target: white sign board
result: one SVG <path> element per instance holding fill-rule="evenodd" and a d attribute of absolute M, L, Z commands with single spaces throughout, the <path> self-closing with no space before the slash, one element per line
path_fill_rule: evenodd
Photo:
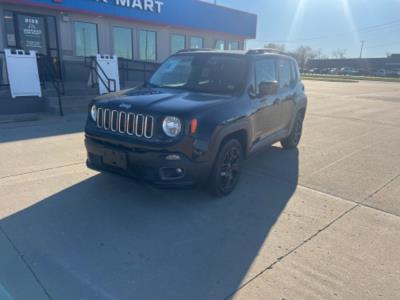
<path fill-rule="evenodd" d="M 14 54 L 10 49 L 5 49 L 5 53 L 7 68 L 7 73 L 10 86 L 11 93 L 12 99 L 21 96 L 35 96 L 42 97 L 42 94 L 38 69 L 36 53 L 35 51 L 30 51 L 28 55 L 24 50 L 16 50 Z"/>
<path fill-rule="evenodd" d="M 97 80 L 99 88 L 99 95 L 105 94 L 109 92 L 106 86 L 110 85 L 109 86 L 111 91 L 120 91 L 120 85 L 118 65 L 118 60 L 117 56 L 102 55 L 98 54 L 96 57 L 97 65 L 96 65 L 98 77 L 100 77 Z M 111 80 L 108 82 L 107 78 Z"/>

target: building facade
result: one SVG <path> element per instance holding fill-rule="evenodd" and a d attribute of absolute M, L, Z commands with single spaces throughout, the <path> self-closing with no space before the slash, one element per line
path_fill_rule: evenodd
<path fill-rule="evenodd" d="M 41 55 L 49 57 L 57 66 L 64 81 L 88 81 L 88 71 L 84 64 L 84 58 L 98 54 L 114 54 L 125 60 L 160 63 L 173 53 L 184 48 L 244 49 L 246 39 L 256 38 L 257 15 L 194 0 L 0 0 L 0 51 L 7 49 L 15 49 L 34 50 Z"/>

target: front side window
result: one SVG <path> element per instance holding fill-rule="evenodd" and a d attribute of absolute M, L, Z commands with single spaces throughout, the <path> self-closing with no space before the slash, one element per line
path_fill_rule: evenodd
<path fill-rule="evenodd" d="M 224 50 L 225 48 L 225 41 L 223 40 L 217 40 L 216 42 L 215 49 L 218 50 Z"/>
<path fill-rule="evenodd" d="M 131 59 L 133 58 L 133 54 L 132 31 L 130 28 L 118 27 L 113 27 L 113 36 L 114 54 L 118 56 L 119 57 L 127 59 Z"/>
<path fill-rule="evenodd" d="M 94 56 L 98 54 L 97 26 L 96 24 L 83 22 L 74 22 L 75 36 L 75 50 L 76 56 L 84 56 L 82 57 L 90 56 Z"/>
<path fill-rule="evenodd" d="M 179 35 L 173 34 L 171 37 L 171 53 L 173 54 L 181 50 L 185 49 L 185 36 L 183 35 Z"/>
<path fill-rule="evenodd" d="M 228 43 L 228 50 L 240 50 L 240 42 L 236 41 L 232 41 Z"/>
<path fill-rule="evenodd" d="M 265 60 L 260 60 L 256 62 L 255 69 L 255 73 L 256 81 L 255 79 L 256 87 L 256 92 L 258 95 L 259 91 L 259 86 L 261 82 L 272 82 L 277 80 L 275 65 L 275 60 L 271 59 L 263 59 Z"/>
<path fill-rule="evenodd" d="M 284 89 L 289 87 L 291 83 L 291 70 L 290 61 L 289 61 L 285 59 L 281 59 L 283 60 L 279 60 L 278 64 L 279 80 L 279 84 L 281 89 Z"/>
<path fill-rule="evenodd" d="M 190 40 L 190 48 L 193 49 L 199 49 L 204 48 L 204 42 L 203 38 L 197 37 L 191 37 Z"/>
<path fill-rule="evenodd" d="M 168 88 L 174 88 L 197 92 L 223 94 L 234 94 L 243 90 L 246 83 L 248 64 L 247 60 L 243 57 L 239 57 L 222 55 L 196 54 L 198 55 L 177 55 L 170 58 L 154 73 L 149 82 L 153 87 Z"/>
<path fill-rule="evenodd" d="M 139 34 L 139 58 L 142 60 L 148 60 L 155 61 L 156 59 L 156 32 L 153 31 L 141 30 Z"/>

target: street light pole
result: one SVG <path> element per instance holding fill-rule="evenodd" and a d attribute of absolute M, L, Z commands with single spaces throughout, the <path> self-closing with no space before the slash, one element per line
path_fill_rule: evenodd
<path fill-rule="evenodd" d="M 361 60 L 362 56 L 365 43 L 364 39 L 361 43 L 360 58 Z"/>

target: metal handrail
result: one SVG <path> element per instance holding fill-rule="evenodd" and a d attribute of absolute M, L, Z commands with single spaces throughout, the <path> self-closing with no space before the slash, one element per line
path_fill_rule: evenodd
<path fill-rule="evenodd" d="M 120 70 L 123 75 L 122 77 L 121 75 L 121 81 L 124 85 L 126 80 L 127 81 L 129 71 L 130 72 L 143 72 L 143 81 L 144 83 L 147 79 L 147 74 L 153 72 L 158 69 L 160 65 L 159 63 L 153 62 L 143 61 L 131 60 L 122 58 L 118 58 L 119 72 Z M 130 62 L 131 63 L 138 64 L 142 65 L 142 68 L 129 67 Z M 150 65 L 154 66 L 154 68 L 148 69 L 147 67 Z"/>
<path fill-rule="evenodd" d="M 95 57 L 85 57 L 84 59 L 85 66 L 89 67 L 91 69 L 92 75 L 92 79 L 91 77 L 92 82 L 92 86 L 94 85 L 93 78 L 93 72 L 97 75 L 97 79 L 98 77 L 109 93 L 114 92 L 116 92 L 116 81 L 117 80 L 108 78 L 108 77 L 104 70 L 101 66 L 97 61 Z M 111 82 L 113 85 L 113 89 L 111 89 Z M 107 80 L 107 84 L 103 78 L 103 77 Z M 89 63 L 88 65 L 88 61 L 89 59 Z"/>
<path fill-rule="evenodd" d="M 58 102 L 59 106 L 59 112 L 60 116 L 64 116 L 63 107 L 61 96 L 61 94 L 65 95 L 65 89 L 63 81 L 56 76 L 56 72 L 53 68 L 55 67 L 44 57 L 44 65 L 46 69 L 46 70 L 50 76 L 50 81 L 52 84 L 57 93 Z M 36 54 L 38 58 L 43 56 L 39 54 Z"/>

